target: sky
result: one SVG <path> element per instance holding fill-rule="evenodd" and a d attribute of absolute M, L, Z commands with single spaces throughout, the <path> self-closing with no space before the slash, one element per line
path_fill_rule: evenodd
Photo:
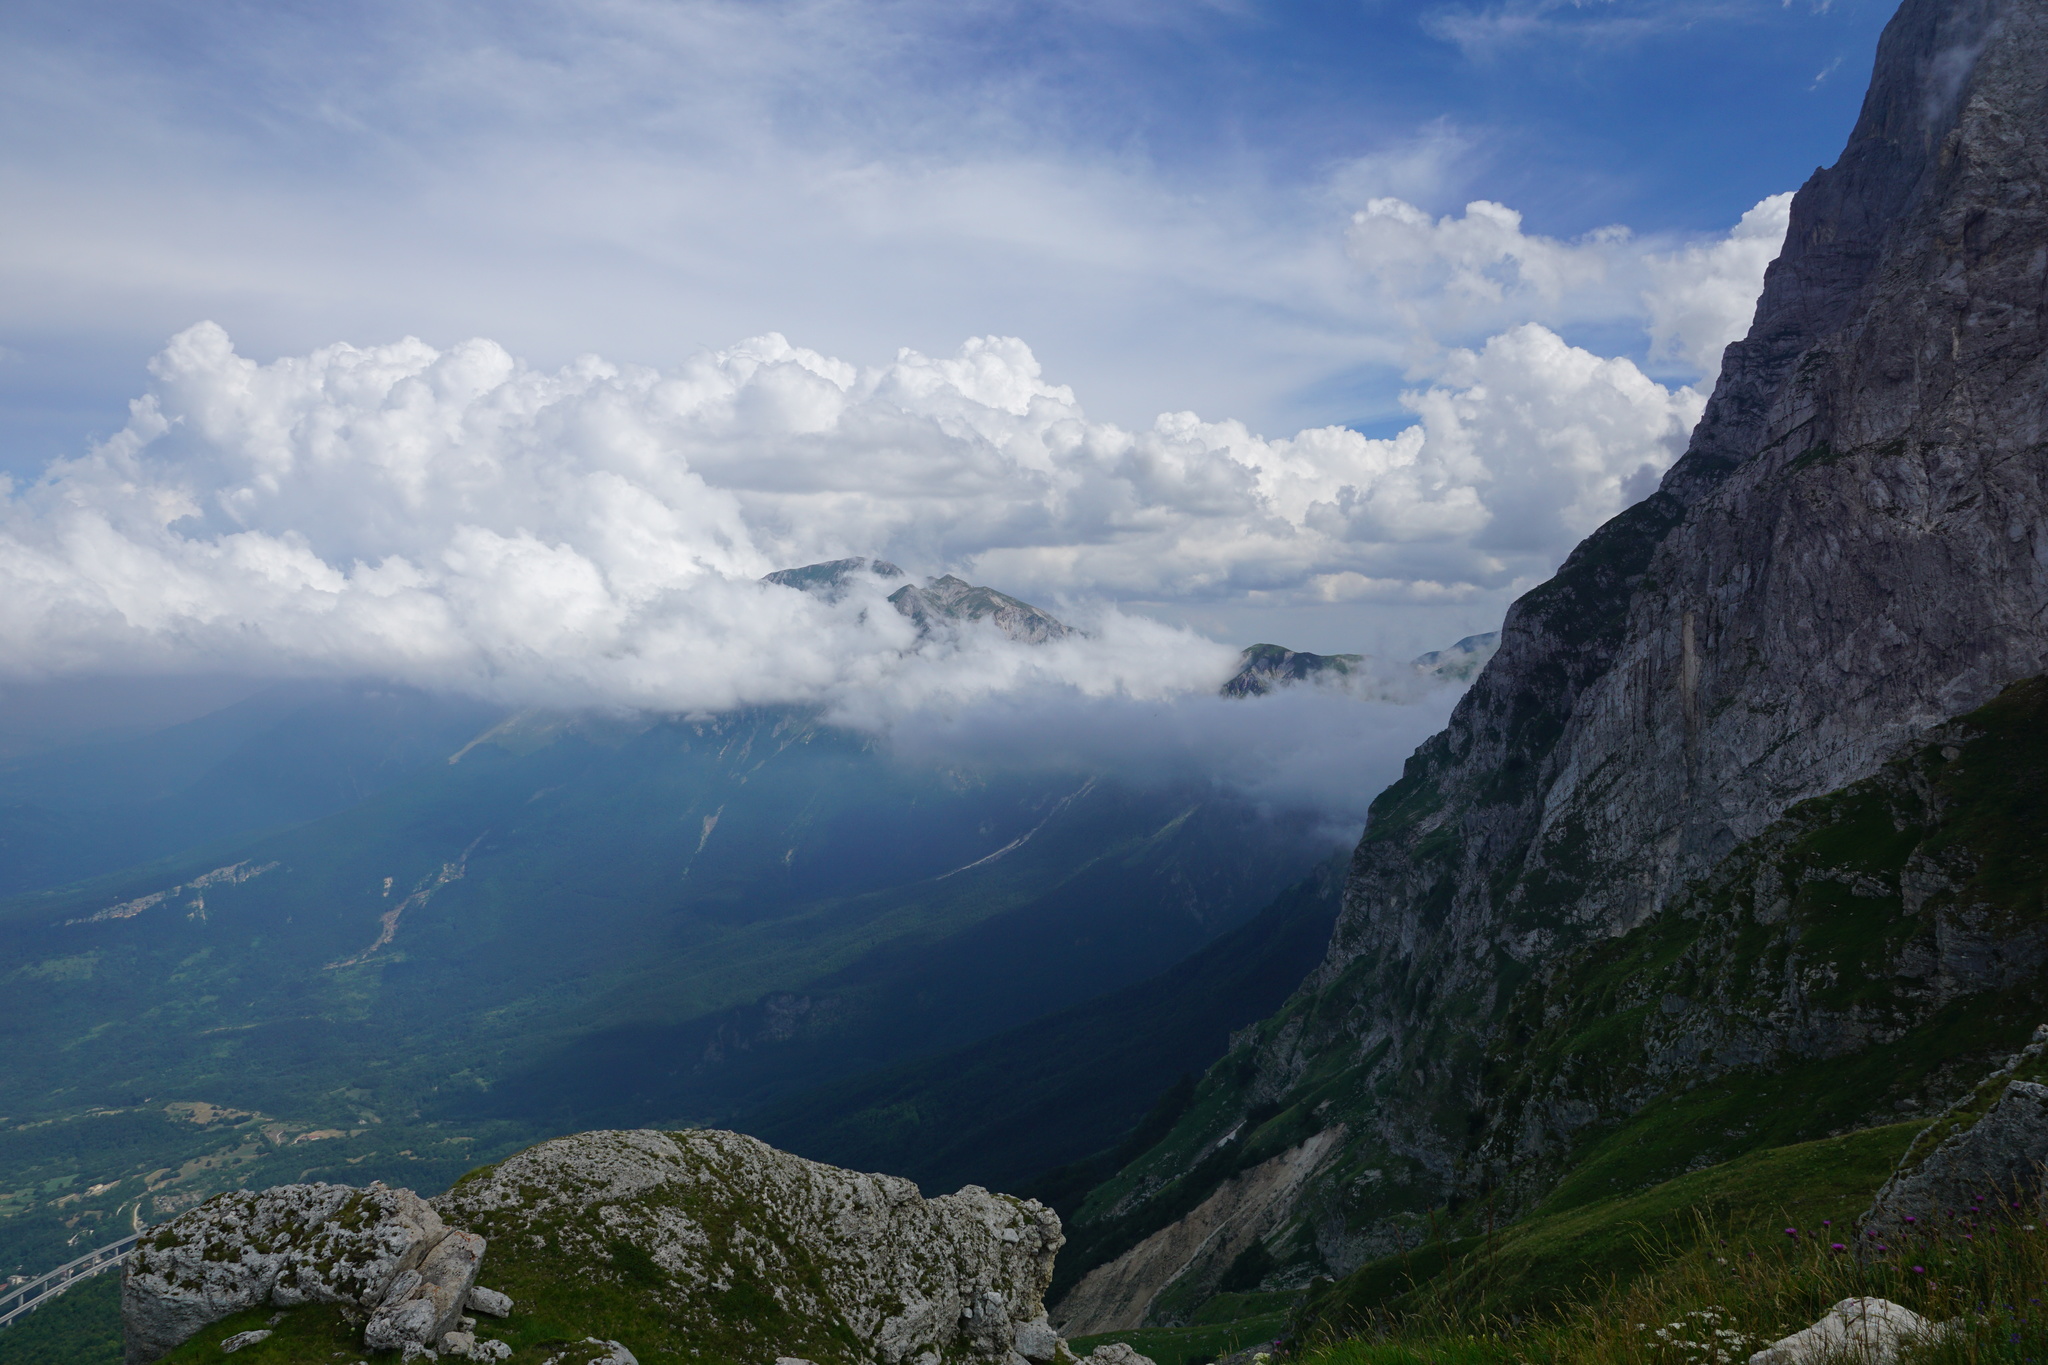
<path fill-rule="evenodd" d="M 1489 628 L 1590 529 L 1648 491 L 1678 453 L 1782 235 L 1787 194 L 1841 149 L 1888 9 L 1864 0 L 1302 0 L 451 3 L 17 3 L 0 29 L 0 671 L 17 681 L 120 674 L 370 674 L 530 701 L 702 708 L 887 692 L 890 706 L 985 699 L 1038 677 L 1098 698 L 1202 692 L 1253 639 L 1401 658 Z M 1083 642 L 1024 661 L 993 641 L 952 642 L 941 669 L 886 616 L 755 583 L 773 568 L 862 552 L 991 584 L 1088 626 Z"/>

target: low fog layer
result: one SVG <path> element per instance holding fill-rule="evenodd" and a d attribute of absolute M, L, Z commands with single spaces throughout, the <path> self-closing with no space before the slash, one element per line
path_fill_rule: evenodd
<path fill-rule="evenodd" d="M 1108 774 L 1137 784 L 1203 780 L 1275 813 L 1309 812 L 1319 817 L 1319 833 L 1341 844 L 1356 840 L 1372 798 L 1400 774 L 1402 764 L 1419 743 L 1442 727 L 1464 687 L 1441 683 L 1425 686 L 1411 676 L 1387 697 L 1329 685 L 1294 685 L 1251 700 L 1197 694 L 1153 702 L 1126 696 L 1089 697 L 1038 692 L 993 696 L 951 712 L 899 718 L 887 729 L 895 751 L 912 760 L 958 762 L 1008 769 L 1045 769 Z"/>

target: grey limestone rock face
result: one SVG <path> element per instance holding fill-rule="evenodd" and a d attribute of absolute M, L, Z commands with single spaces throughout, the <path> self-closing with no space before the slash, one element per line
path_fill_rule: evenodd
<path fill-rule="evenodd" d="M 140 1242 L 123 1275 L 123 1315 L 129 1365 L 155 1360 L 208 1324 L 267 1301 L 283 1308 L 313 1302 L 344 1303 L 374 1309 L 401 1275 L 414 1269 L 445 1236 L 446 1226 L 431 1207 L 411 1191 L 374 1185 L 364 1189 L 328 1184 L 305 1184 L 221 1195 L 157 1228 Z"/>
<path fill-rule="evenodd" d="M 763 1360 L 782 1355 L 816 1361 L 1008 1362 L 1022 1332 L 1036 1346 L 1055 1254 L 1064 1241 L 1057 1216 L 1038 1203 L 970 1188 L 927 1200 L 909 1180 L 849 1171 L 798 1158 L 736 1133 L 701 1132 L 601 1131 L 548 1141 L 460 1182 L 438 1205 L 451 1220 L 486 1233 L 516 1273 L 547 1278 L 559 1266 L 615 1264 L 622 1254 L 641 1267 L 630 1291 L 688 1340 L 741 1330 Z M 743 1283 L 755 1309 L 720 1308 Z M 752 1325 L 735 1321 L 742 1310 L 758 1313 Z"/>
<path fill-rule="evenodd" d="M 374 1351 L 404 1351 L 409 1347 L 417 1351 L 436 1339 L 433 1332 L 436 1316 L 432 1301 L 424 1298 L 407 1298 L 381 1306 L 365 1326 L 364 1345 Z"/>
<path fill-rule="evenodd" d="M 2027 1206 L 2040 1194 L 2048 1161 L 2048 1074 L 2048 1026 L 2041 1027 L 2030 1044 L 1934 1120 L 1909 1149 L 1860 1222 L 1864 1232 L 1884 1241 L 1900 1238 L 1913 1225 L 1938 1228 L 1955 1215 L 1971 1216 L 1974 1206 L 1984 1205 L 1996 1211 L 2016 1200 Z"/>
<path fill-rule="evenodd" d="M 2048 197 L 2048 0 L 1906 0 L 1883 34 L 1870 91 L 1843 157 L 1800 189 L 1748 337 L 1728 348 L 1719 382 L 1687 451 L 1656 492 L 1584 541 L 1554 579 L 1514 604 L 1493 657 L 1440 735 L 1424 745 L 1376 807 L 1355 857 L 1330 951 L 1280 1025 L 1259 1040 L 1249 1100 L 1276 1100 L 1333 1051 L 1355 1057 L 1390 1098 L 1354 1130 L 1355 1166 L 1402 1170 L 1411 1208 L 1448 1196 L 1473 1172 L 1465 1129 L 1436 1121 L 1478 1100 L 1475 1061 L 1515 982 L 1576 950 L 1634 927 L 1797 803 L 1867 776 L 1914 739 L 2048 665 Z M 1337 1270 L 1404 1244 L 1406 1223 L 1378 1221 L 1373 1188 L 1319 1196 L 1326 1258 Z"/>
<path fill-rule="evenodd" d="M 1036 1365 L 1046 1365 L 1057 1358 L 1062 1340 L 1046 1319 L 1042 1317 L 1017 1326 L 1013 1343 L 1016 1353 Z"/>

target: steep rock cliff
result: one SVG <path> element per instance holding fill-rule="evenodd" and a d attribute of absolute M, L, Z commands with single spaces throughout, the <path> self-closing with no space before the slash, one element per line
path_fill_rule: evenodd
<path fill-rule="evenodd" d="M 1870 92 L 1842 159 L 1801 188 L 1748 338 L 1734 345 L 1690 448 L 1654 495 L 1588 537 L 1551 581 L 1514 604 L 1494 658 L 1452 718 L 1373 807 L 1327 958 L 1293 1000 L 1217 1066 L 1183 1128 L 1084 1205 L 1073 1233 L 1085 1260 L 1116 1254 L 1191 1200 L 1188 1183 L 1234 1175 L 1233 1148 L 1270 1154 L 1343 1122 L 1350 1137 L 1294 1202 L 1286 1257 L 1296 1274 L 1343 1269 L 1418 1240 L 1426 1212 L 1493 1190 L 1508 1175 L 1525 1126 L 1494 1087 L 1542 1062 L 1531 1034 L 1503 1031 L 1518 1002 L 1579 956 L 1675 907 L 1687 888 L 1802 802 L 1865 778 L 1905 745 L 2048 666 L 2048 336 L 2048 4 L 2040 0 L 1906 0 L 1882 36 Z M 1508 1193 L 1524 1208 L 1557 1173 L 1555 1164 Z"/>

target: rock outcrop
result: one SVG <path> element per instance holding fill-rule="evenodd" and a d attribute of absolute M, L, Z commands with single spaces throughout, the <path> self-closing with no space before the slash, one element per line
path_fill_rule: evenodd
<path fill-rule="evenodd" d="M 1493 657 L 1451 718 L 1372 807 L 1327 956 L 1293 1000 L 1219 1064 L 1198 1119 L 1079 1210 L 1078 1220 L 1149 1233 L 1146 1204 L 1194 1205 L 1181 1177 L 1231 1127 L 1259 1114 L 1248 1141 L 1268 1152 L 1344 1122 L 1346 1149 L 1298 1192 L 1288 1253 L 1304 1272 L 1340 1272 L 1418 1241 L 1430 1211 L 1486 1194 L 1506 1214 L 1541 1198 L 1569 1141 L 1544 1140 L 1541 1162 L 1525 1160 L 1529 1124 L 1558 1136 L 1620 1121 L 1664 1092 L 1648 1070 L 1576 1107 L 1522 1089 L 1541 1012 L 1517 1004 L 1565 968 L 1657 918 L 1800 803 L 1841 790 L 2013 683 L 2048 671 L 2048 230 L 2048 0 L 1906 0 L 1883 34 L 1869 94 L 1843 157 L 1800 189 L 1747 339 L 1732 345 L 1701 424 L 1658 492 L 1587 538 L 1555 576 L 1512 606 Z M 1910 1009 L 1848 1003 L 1819 1033 L 1801 1033 L 1808 998 L 1832 981 L 1786 979 L 1783 1012 L 1745 998 L 1709 1061 L 1722 1069 L 1839 1055 L 1902 1036 L 1934 993 L 2001 988 L 2001 957 L 2025 958 L 2031 924 L 2001 924 L 1982 961 L 1955 978 L 1900 986 Z M 1822 872 L 1843 897 L 1900 898 L 1909 939 L 1923 870 L 1962 886 L 1969 869 L 1907 868 L 1902 889 L 1840 859 Z M 1775 961 L 1792 947 L 1775 925 L 1806 891 L 1758 879 L 1743 931 Z M 1596 1072 L 1614 1059 L 1586 1050 L 1539 1059 L 1554 1070 Z M 1706 1029 L 1690 991 L 1650 1005 Z M 1954 918 L 1980 935 L 1992 921 L 1964 903 Z M 1719 969 L 1705 955 L 1680 959 L 1698 977 Z"/>
<path fill-rule="evenodd" d="M 641 1318 L 664 1339 L 744 1358 L 789 1357 L 826 1365 L 1072 1360 L 1045 1322 L 1044 1295 L 1062 1238 L 1058 1217 L 1040 1204 L 971 1187 L 927 1201 L 909 1180 L 853 1172 L 808 1161 L 732 1132 L 601 1131 L 548 1141 L 466 1178 L 435 1203 L 447 1220 L 491 1239 L 494 1278 L 520 1298 L 559 1304 L 558 1317 L 610 1303 L 608 1322 Z M 654 1349 L 621 1326 L 610 1330 L 630 1348 Z"/>
<path fill-rule="evenodd" d="M 2048 1025 L 2042 1025 L 2027 1046 L 1965 1096 L 1938 1115 L 1907 1152 L 1860 1222 L 1866 1240 L 1896 1241 L 1912 1229 L 1946 1231 L 1954 1219 L 1972 1220 L 2018 1207 L 2033 1212 L 2048 1164 L 2048 1054 Z"/>
<path fill-rule="evenodd" d="M 472 1293 L 486 1247 L 485 1240 L 473 1233 L 452 1229 L 425 1255 L 417 1270 L 403 1273 L 386 1294 L 364 1328 L 364 1344 L 372 1350 L 399 1350 L 439 1347 L 445 1335 L 454 1331 Z M 465 1352 L 475 1345 L 472 1340 L 457 1344 Z"/>
<path fill-rule="evenodd" d="M 207 1325 L 245 1309 L 265 1304 L 342 1303 L 373 1310 L 401 1276 L 413 1272 L 447 1233 L 441 1218 L 412 1191 L 373 1185 L 366 1189 L 328 1184 L 305 1184 L 223 1194 L 155 1229 L 139 1243 L 123 1277 L 123 1313 L 129 1365 L 153 1361 Z"/>
<path fill-rule="evenodd" d="M 480 1236 L 448 1228 L 432 1206 L 411 1191 L 374 1184 L 363 1189 L 331 1184 L 302 1184 L 223 1194 L 151 1231 L 139 1244 L 125 1271 L 122 1298 L 129 1365 L 156 1360 L 209 1324 L 250 1308 L 269 1305 L 287 1309 L 314 1303 L 341 1304 L 370 1313 L 364 1341 L 370 1349 L 429 1353 L 456 1324 L 473 1291 L 509 1313 L 511 1300 L 474 1286 L 486 1245 Z M 268 1334 L 244 1333 L 230 1339 L 246 1343 Z"/>

